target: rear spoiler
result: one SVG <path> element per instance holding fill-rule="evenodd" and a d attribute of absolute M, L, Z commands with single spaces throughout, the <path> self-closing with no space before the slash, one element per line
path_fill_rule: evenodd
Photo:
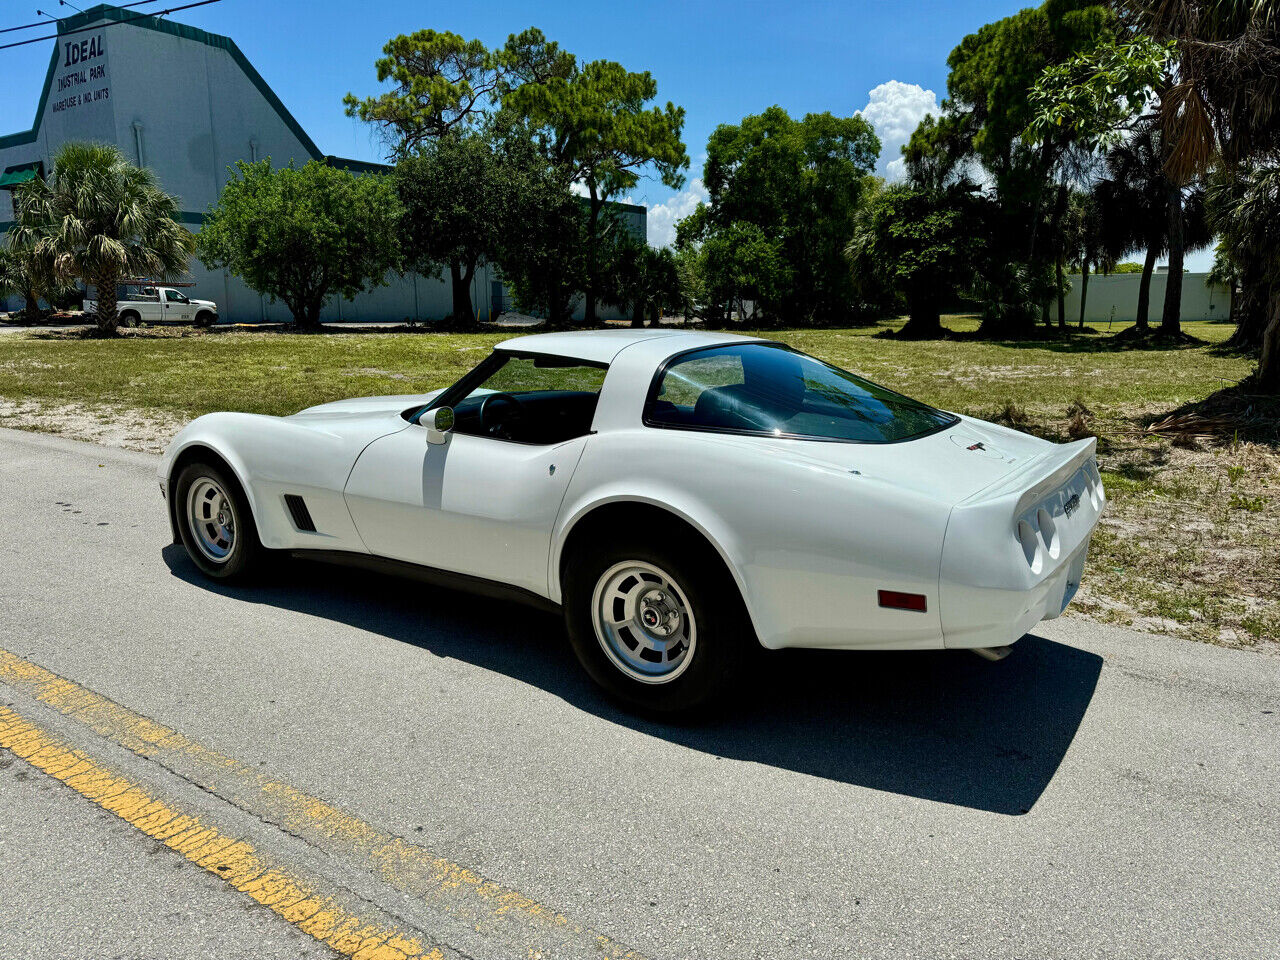
<path fill-rule="evenodd" d="M 1051 492 L 1064 484 L 1087 463 L 1095 458 L 1097 438 L 1088 438 L 1067 444 L 1055 445 L 1044 453 L 1031 458 L 1002 478 L 973 494 L 956 506 L 960 507 L 999 499 L 1015 492 L 1022 491 L 1014 510 L 1018 514 L 1028 505 L 1042 499 Z"/>

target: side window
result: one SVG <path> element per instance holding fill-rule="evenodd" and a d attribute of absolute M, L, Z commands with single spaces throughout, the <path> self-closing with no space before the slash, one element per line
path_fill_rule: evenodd
<path fill-rule="evenodd" d="M 523 443 L 548 444 L 561 442 L 590 432 L 599 392 L 604 382 L 606 368 L 567 358 L 544 356 L 509 356 L 463 398 L 455 403 L 455 432 Z"/>
<path fill-rule="evenodd" d="M 664 375 L 655 404 L 655 412 L 660 409 L 669 414 L 692 414 L 699 398 L 707 389 L 740 385 L 745 383 L 741 357 L 729 354 L 701 354 L 672 365 Z"/>
<path fill-rule="evenodd" d="M 171 289 L 167 289 L 165 292 L 166 298 L 168 302 L 177 303 L 182 303 L 186 301 L 186 299 L 182 294 L 175 290 Z"/>

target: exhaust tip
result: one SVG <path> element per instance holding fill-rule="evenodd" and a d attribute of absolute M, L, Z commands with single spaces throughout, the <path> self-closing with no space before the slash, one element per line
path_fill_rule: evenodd
<path fill-rule="evenodd" d="M 1002 660 L 1012 652 L 1013 646 L 1006 646 L 987 648 L 972 648 L 972 652 L 983 659 L 994 662 Z"/>

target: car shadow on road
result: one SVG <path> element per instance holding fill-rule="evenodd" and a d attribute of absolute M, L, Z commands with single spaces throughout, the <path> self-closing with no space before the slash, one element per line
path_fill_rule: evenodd
<path fill-rule="evenodd" d="M 697 722 L 669 723 L 633 715 L 612 704 L 587 678 L 574 659 L 558 617 L 513 604 L 435 588 L 418 583 L 315 563 L 289 563 L 263 585 L 227 588 L 201 576 L 180 546 L 170 545 L 162 554 L 173 575 L 216 593 L 330 619 L 506 675 L 541 688 L 575 707 L 640 732 L 717 756 L 754 762 L 849 784 L 1005 814 L 1027 813 L 1050 783 L 1078 729 L 1094 693 L 1103 660 L 1099 656 L 1034 635 L 1023 638 L 1007 659 L 994 664 L 960 651 L 882 653 L 793 650 L 766 654 L 739 691 Z"/>

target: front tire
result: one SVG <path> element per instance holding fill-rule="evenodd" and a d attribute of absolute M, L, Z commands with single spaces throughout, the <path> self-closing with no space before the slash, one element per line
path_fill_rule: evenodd
<path fill-rule="evenodd" d="M 174 485 L 174 508 L 177 513 L 182 542 L 190 558 L 204 574 L 214 579 L 227 581 L 245 579 L 257 569 L 265 552 L 261 544 L 247 499 L 235 477 L 220 465 L 197 461 L 183 468 Z"/>
<path fill-rule="evenodd" d="M 588 674 L 611 695 L 628 705 L 649 712 L 669 715 L 689 712 L 712 701 L 732 685 L 756 641 L 736 586 L 711 548 L 677 550 L 635 541 L 585 547 L 570 558 L 565 570 L 564 611 L 571 645 Z"/>

